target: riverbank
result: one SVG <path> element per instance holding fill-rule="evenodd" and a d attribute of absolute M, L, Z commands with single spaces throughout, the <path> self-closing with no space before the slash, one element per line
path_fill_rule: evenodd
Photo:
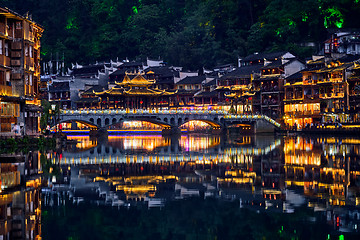
<path fill-rule="evenodd" d="M 40 150 L 43 149 L 55 149 L 57 145 L 57 138 L 53 136 L 46 137 L 42 136 L 38 137 L 34 137 L 24 136 L 25 137 L 8 138 L 0 139 L 0 154 L 3 154 L 17 152 L 26 152 L 30 150 L 36 149 Z"/>

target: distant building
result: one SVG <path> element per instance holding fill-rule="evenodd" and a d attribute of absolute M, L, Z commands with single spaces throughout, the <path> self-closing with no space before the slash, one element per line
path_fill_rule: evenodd
<path fill-rule="evenodd" d="M 69 81 L 53 81 L 51 85 L 49 85 L 48 94 L 48 101 L 53 105 L 57 105 L 62 109 L 70 109 L 71 107 L 70 90 L 70 86 Z"/>
<path fill-rule="evenodd" d="M 324 42 L 324 52 L 326 56 L 331 56 L 333 57 L 337 55 L 335 54 L 341 54 L 346 55 L 344 54 L 356 55 L 360 54 L 360 30 L 356 30 L 358 31 L 340 31 L 333 33 L 329 39 Z"/>
<path fill-rule="evenodd" d="M 31 135 L 39 133 L 40 106 L 39 95 L 40 73 L 40 39 L 43 32 L 43 28 L 29 18 L 20 15 L 7 8 L 0 8 L 0 135 L 8 135 L 14 134 L 14 126 L 20 126 L 20 131 L 22 134 Z"/>
<path fill-rule="evenodd" d="M 198 92 L 201 91 L 202 84 L 206 81 L 206 77 L 207 76 L 204 75 L 200 76 L 188 76 L 176 83 L 177 95 L 177 101 L 179 106 L 193 106 L 195 103 L 194 95 Z"/>

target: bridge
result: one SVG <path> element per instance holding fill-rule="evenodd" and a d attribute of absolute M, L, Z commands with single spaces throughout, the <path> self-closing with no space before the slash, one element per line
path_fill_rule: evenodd
<path fill-rule="evenodd" d="M 267 116 L 263 115 L 249 115 L 231 114 L 225 111 L 205 110 L 180 110 L 176 109 L 172 110 L 162 110 L 156 109 L 152 110 L 136 109 L 128 109 L 124 110 L 116 109 L 110 109 L 106 110 L 62 110 L 60 116 L 59 123 L 68 122 L 77 122 L 82 123 L 90 127 L 91 129 L 104 130 L 115 124 L 125 121 L 144 121 L 159 125 L 163 128 L 163 134 L 170 134 L 179 131 L 179 127 L 185 123 L 195 120 L 207 123 L 211 126 L 214 133 L 219 133 L 225 129 L 238 124 L 243 124 L 253 128 L 255 133 L 269 132 L 273 132 L 280 127 L 280 124 Z"/>

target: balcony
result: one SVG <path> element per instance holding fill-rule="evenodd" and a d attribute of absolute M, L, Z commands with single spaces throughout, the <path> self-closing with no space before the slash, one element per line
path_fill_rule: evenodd
<path fill-rule="evenodd" d="M 10 66 L 10 58 L 4 55 L 0 55 L 0 65 L 6 66 Z"/>
<path fill-rule="evenodd" d="M 12 86 L 6 86 L 2 85 L 1 87 L 0 85 L 0 95 L 11 96 L 12 96 Z"/>
<path fill-rule="evenodd" d="M 16 67 L 20 67 L 21 63 L 21 61 L 19 60 L 11 60 L 11 66 Z"/>
<path fill-rule="evenodd" d="M 17 51 L 17 52 L 12 51 L 11 53 L 11 57 L 14 58 L 21 58 L 21 52 Z"/>
<path fill-rule="evenodd" d="M 22 43 L 20 42 L 14 42 L 11 44 L 12 50 L 21 50 L 22 48 Z"/>
<path fill-rule="evenodd" d="M 344 93 L 322 93 L 324 94 L 320 94 L 319 96 L 321 99 L 325 99 L 338 98 L 344 98 Z"/>
<path fill-rule="evenodd" d="M 343 80 L 340 76 L 340 78 L 333 78 L 319 79 L 317 83 L 320 84 L 328 84 L 335 83 L 339 83 L 343 82 Z"/>
<path fill-rule="evenodd" d="M 5 35 L 6 35 L 5 28 L 6 30 L 5 25 L 4 23 L 0 23 L 0 34 Z"/>

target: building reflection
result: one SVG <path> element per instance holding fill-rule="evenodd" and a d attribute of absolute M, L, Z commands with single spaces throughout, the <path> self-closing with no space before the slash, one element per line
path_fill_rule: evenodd
<path fill-rule="evenodd" d="M 57 154 L 52 161 L 65 170 L 71 171 L 69 185 L 58 189 L 67 193 L 74 203 L 78 203 L 86 199 L 86 194 L 80 192 L 94 191 L 91 199 L 98 204 L 117 206 L 145 205 L 149 207 L 163 207 L 166 201 L 194 197 L 206 198 L 211 197 L 239 201 L 240 207 L 247 207 L 289 213 L 304 203 L 315 211 L 323 211 L 329 223 L 335 224 L 340 215 L 343 227 L 347 227 L 349 231 L 355 231 L 359 222 L 360 211 L 356 208 L 360 205 L 359 173 L 360 163 L 359 159 L 360 139 L 324 137 L 300 137 L 264 138 L 252 136 L 242 136 L 235 139 L 228 139 L 217 136 L 203 136 L 189 135 L 176 138 L 164 138 L 160 136 L 135 136 L 109 137 L 106 142 L 85 140 L 85 145 L 76 145 L 77 151 L 63 151 L 61 155 Z M 53 186 L 56 190 L 58 185 L 54 182 Z"/>
<path fill-rule="evenodd" d="M 0 182 L 1 186 L 0 195 L 0 239 L 41 239 L 41 178 L 39 174 L 41 170 L 39 156 L 37 152 L 31 152 L 27 154 L 0 155 Z"/>

